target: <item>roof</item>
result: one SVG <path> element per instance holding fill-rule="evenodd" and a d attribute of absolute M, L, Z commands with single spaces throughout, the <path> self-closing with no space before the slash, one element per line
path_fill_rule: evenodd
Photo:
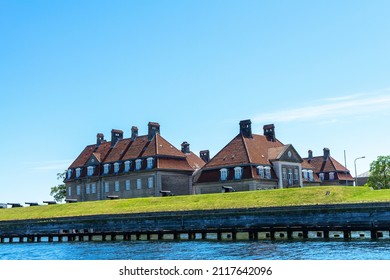
<path fill-rule="evenodd" d="M 310 161 L 309 158 L 304 158 L 304 164 L 307 165 L 311 165 L 316 173 L 326 173 L 333 172 L 337 174 L 337 178 L 340 180 L 349 180 L 353 181 L 354 180 L 350 173 L 350 171 L 346 168 L 344 166 L 331 156 L 329 155 L 324 161 L 324 156 L 322 156 L 312 157 Z"/>

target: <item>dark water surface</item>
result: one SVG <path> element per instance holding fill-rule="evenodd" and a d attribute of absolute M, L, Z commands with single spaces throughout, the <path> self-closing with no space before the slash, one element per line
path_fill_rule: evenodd
<path fill-rule="evenodd" d="M 390 241 L 362 241 L 262 241 L 228 242 L 190 241 L 145 241 L 107 242 L 39 243 L 26 243 L 0 244 L 0 259 L 5 260 L 126 260 L 130 259 L 137 260 L 255 260 L 263 259 L 270 260 L 390 260 Z"/>

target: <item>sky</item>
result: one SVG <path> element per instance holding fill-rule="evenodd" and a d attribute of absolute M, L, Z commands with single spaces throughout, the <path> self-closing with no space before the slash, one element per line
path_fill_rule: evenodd
<path fill-rule="evenodd" d="M 347 167 L 354 176 L 354 161 L 358 174 L 368 171 L 370 163 L 379 156 L 390 154 L 390 19 L 388 15 L 390 0 L 358 1 L 237 1 L 223 0 L 153 1 L 84 1 L 0 0 L 0 155 L 0 203 L 51 201 L 50 188 L 61 183 L 55 174 L 65 171 L 87 145 L 96 143 L 96 133 L 103 133 L 108 141 L 112 129 L 122 129 L 125 137 L 130 137 L 132 126 L 138 126 L 140 135 L 147 134 L 147 122 L 158 122 L 161 126 L 161 135 L 177 148 L 186 140 L 195 153 L 209 148 L 212 157 L 239 133 L 239 120 L 251 119 L 253 134 L 263 134 L 263 125 L 274 123 L 277 139 L 286 144 L 292 144 L 303 158 L 310 148 L 317 157 L 327 147 L 334 158 L 343 164 L 345 151 Z"/>

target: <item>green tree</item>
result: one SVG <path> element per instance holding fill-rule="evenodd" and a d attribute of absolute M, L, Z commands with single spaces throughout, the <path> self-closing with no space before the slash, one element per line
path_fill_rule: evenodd
<path fill-rule="evenodd" d="M 378 156 L 377 160 L 373 161 L 370 165 L 370 175 L 367 182 L 367 185 L 375 189 L 387 188 L 388 190 L 390 187 L 390 156 Z"/>
<path fill-rule="evenodd" d="M 64 183 L 61 183 L 56 186 L 52 187 L 51 190 L 50 195 L 53 196 L 54 200 L 58 202 L 62 202 L 66 197 L 66 187 Z M 65 179 L 66 175 L 66 169 L 65 171 L 61 173 L 57 173 L 57 180 L 61 180 L 62 181 Z"/>

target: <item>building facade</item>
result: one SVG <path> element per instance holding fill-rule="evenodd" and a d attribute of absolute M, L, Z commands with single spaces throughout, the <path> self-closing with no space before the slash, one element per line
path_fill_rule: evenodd
<path fill-rule="evenodd" d="M 65 181 L 68 200 L 83 201 L 101 200 L 111 198 L 125 198 L 170 195 L 187 195 L 193 193 L 193 175 L 206 163 L 190 150 L 190 145 L 184 141 L 180 151 L 160 135 L 160 124 L 149 122 L 147 135 L 139 136 L 137 127 L 133 126 L 131 130 L 131 137 L 123 139 L 123 131 L 114 129 L 111 132 L 111 141 L 106 141 L 102 133 L 97 134 L 96 144 L 88 145 L 68 168 Z"/>
<path fill-rule="evenodd" d="M 290 144 L 285 145 L 276 138 L 275 133 L 275 126 L 272 124 L 263 126 L 263 135 L 252 134 L 251 120 L 242 120 L 239 125 L 240 127 L 239 134 L 232 140 L 208 162 L 201 170 L 194 187 L 194 194 L 214 193 L 226 191 L 245 191 L 269 189 L 299 187 L 306 185 L 319 185 L 320 181 L 315 172 L 313 166 L 309 163 L 304 161 L 292 145 Z"/>

